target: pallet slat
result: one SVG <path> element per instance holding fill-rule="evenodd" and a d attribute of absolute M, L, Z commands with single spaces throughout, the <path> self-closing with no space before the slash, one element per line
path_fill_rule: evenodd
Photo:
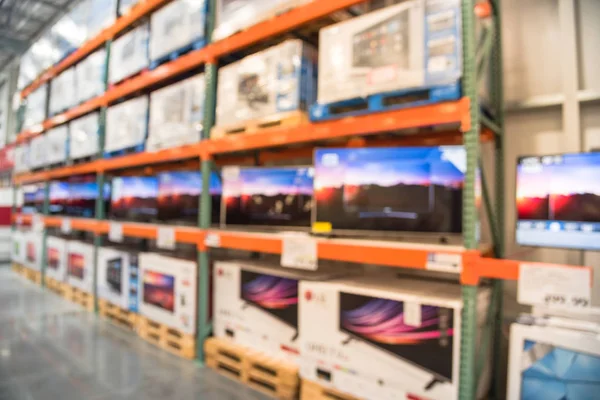
<path fill-rule="evenodd" d="M 163 324 L 154 321 L 139 314 L 138 319 L 138 335 L 146 341 L 183 358 L 192 359 L 196 358 L 196 339 L 194 335 L 187 334 Z"/>
<path fill-rule="evenodd" d="M 308 123 L 309 121 L 308 115 L 302 111 L 297 110 L 295 111 L 285 112 L 266 117 L 245 121 L 229 124 L 218 125 L 212 128 L 211 133 L 211 139 L 216 139 L 232 135 L 243 134 L 250 134 L 258 132 L 264 132 L 265 130 L 288 127 L 296 127 Z"/>
<path fill-rule="evenodd" d="M 88 311 L 94 311 L 94 297 L 93 295 L 82 290 L 67 284 L 65 284 L 64 298 L 70 301 L 80 305 Z"/>
<path fill-rule="evenodd" d="M 324 387 L 317 383 L 307 380 L 303 379 L 302 383 L 300 400 L 361 400 L 358 398 L 342 392 Z"/>
<path fill-rule="evenodd" d="M 99 310 L 99 314 L 103 317 L 109 320 L 113 323 L 126 329 L 132 330 L 137 332 L 138 327 L 139 315 L 132 311 L 126 310 L 104 299 L 99 299 L 98 304 Z"/>

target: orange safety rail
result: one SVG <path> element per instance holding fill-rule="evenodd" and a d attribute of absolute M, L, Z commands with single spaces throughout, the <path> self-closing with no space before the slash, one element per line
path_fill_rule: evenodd
<path fill-rule="evenodd" d="M 36 89 L 90 54 L 107 41 L 112 39 L 142 18 L 171 0 L 142 0 L 126 14 L 117 19 L 113 25 L 103 30 L 95 37 L 85 42 L 82 46 L 56 65 L 50 68 L 28 86 L 21 91 L 21 98 L 25 98 Z"/>

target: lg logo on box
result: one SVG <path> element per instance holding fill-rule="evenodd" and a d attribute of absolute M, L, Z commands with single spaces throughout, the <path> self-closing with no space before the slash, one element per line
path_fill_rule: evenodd
<path fill-rule="evenodd" d="M 306 301 L 311 302 L 315 302 L 321 304 L 325 304 L 326 302 L 326 297 L 324 294 L 320 293 L 315 293 L 309 290 L 308 290 L 304 292 L 304 297 Z"/>

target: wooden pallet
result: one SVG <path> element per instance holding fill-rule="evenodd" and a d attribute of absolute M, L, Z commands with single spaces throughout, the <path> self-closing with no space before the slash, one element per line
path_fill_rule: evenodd
<path fill-rule="evenodd" d="M 65 288 L 64 297 L 68 300 L 80 305 L 90 312 L 94 310 L 94 298 L 93 294 L 85 292 L 75 287 L 65 284 Z"/>
<path fill-rule="evenodd" d="M 145 340 L 174 354 L 187 359 L 194 359 L 196 356 L 196 339 L 194 335 L 184 333 L 179 330 L 157 322 L 140 315 L 138 317 L 138 335 Z"/>
<path fill-rule="evenodd" d="M 18 264 L 13 264 L 13 271 L 14 271 L 23 277 L 36 284 L 39 285 L 41 284 L 41 272 L 29 268 Z"/>
<path fill-rule="evenodd" d="M 138 314 L 120 307 L 103 299 L 99 299 L 98 302 L 99 313 L 102 317 L 106 318 L 115 324 L 122 327 L 130 330 L 137 331 L 138 323 Z"/>
<path fill-rule="evenodd" d="M 11 266 L 12 271 L 20 275 L 22 275 L 22 271 L 24 267 L 21 264 L 13 262 Z"/>
<path fill-rule="evenodd" d="M 307 380 L 303 379 L 302 383 L 300 400 L 359 400 L 358 398 L 333 389 L 330 389 L 320 385 L 320 384 Z"/>
<path fill-rule="evenodd" d="M 307 113 L 297 110 L 295 111 L 285 112 L 262 118 L 235 123 L 216 126 L 212 128 L 210 138 L 215 139 L 231 135 L 244 134 L 250 134 L 267 130 L 272 129 L 288 127 L 296 127 L 308 123 L 309 119 Z"/>
<path fill-rule="evenodd" d="M 67 290 L 69 289 L 67 284 L 46 276 L 45 281 L 46 288 L 53 292 L 62 297 L 65 297 Z"/>
<path fill-rule="evenodd" d="M 206 365 L 224 375 L 240 381 L 254 389 L 276 398 L 286 400 L 292 400 L 297 398 L 299 389 L 298 367 L 294 364 L 271 357 L 261 352 L 238 345 L 219 338 L 210 338 L 205 343 Z"/>

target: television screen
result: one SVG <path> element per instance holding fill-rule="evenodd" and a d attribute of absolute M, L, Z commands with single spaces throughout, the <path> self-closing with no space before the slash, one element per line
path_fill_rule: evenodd
<path fill-rule="evenodd" d="M 298 328 L 298 280 L 286 278 L 271 275 L 242 270 L 241 275 L 241 289 L 240 291 L 242 299 L 256 306 L 272 315 L 286 324 L 296 329 Z"/>
<path fill-rule="evenodd" d="M 66 203 L 65 211 L 67 215 L 79 217 L 90 218 L 95 217 L 95 212 L 96 200 L 98 196 L 97 184 L 95 176 L 86 176 L 68 180 L 69 193 L 69 197 Z M 105 209 L 108 211 L 110 207 L 110 184 L 105 183 L 104 190 L 104 195 Z"/>
<path fill-rule="evenodd" d="M 143 278 L 143 301 L 148 304 L 150 304 L 171 312 L 175 312 L 175 281 L 173 276 L 145 270 Z"/>
<path fill-rule="evenodd" d="M 158 174 L 158 189 L 159 197 L 158 201 L 159 213 L 159 219 L 163 221 L 176 220 L 189 220 L 195 223 L 198 216 L 199 199 L 202 191 L 202 174 L 198 171 L 177 171 Z M 213 171 L 210 177 L 210 186 L 212 218 L 212 223 L 218 223 L 220 218 L 221 196 L 221 183 L 219 175 Z"/>
<path fill-rule="evenodd" d="M 550 399 L 596 399 L 600 390 L 600 356 L 580 352 L 540 342 L 525 340 L 523 348 L 521 363 L 522 368 L 521 399 L 541 400 Z"/>
<path fill-rule="evenodd" d="M 517 165 L 516 194 L 517 221 L 516 228 L 516 242 L 522 245 L 581 249 L 588 250 L 600 250 L 600 153 L 579 153 L 544 156 L 519 157 Z"/>
<path fill-rule="evenodd" d="M 110 288 L 117 293 L 121 294 L 122 292 L 121 281 L 122 283 L 122 265 L 123 261 L 121 257 L 116 258 L 107 261 L 106 279 L 107 283 Z"/>
<path fill-rule="evenodd" d="M 67 182 L 54 181 L 50 183 L 49 188 L 49 214 L 63 214 L 65 211 L 65 207 L 69 198 L 69 186 Z"/>
<path fill-rule="evenodd" d="M 294 167 L 274 168 L 236 168 L 223 171 L 223 190 L 226 224 L 237 225 L 297 226 L 310 226 L 312 206 L 313 180 L 313 169 L 305 167 Z"/>
<path fill-rule="evenodd" d="M 22 187 L 23 195 L 23 204 L 21 212 L 25 214 L 30 214 L 42 212 L 44 197 L 44 191 L 43 187 L 36 185 L 25 185 Z"/>
<path fill-rule="evenodd" d="M 332 229 L 443 233 L 462 233 L 462 196 L 466 163 L 466 152 L 462 146 L 442 146 L 435 147 L 319 149 L 315 151 L 315 175 L 314 179 L 315 201 L 315 221 L 331 224 Z"/>
<path fill-rule="evenodd" d="M 452 381 L 453 345 L 453 310 L 446 308 L 425 305 L 421 305 L 421 325 L 417 327 L 404 323 L 404 303 L 399 301 L 339 292 L 339 329 L 343 332 L 350 334 L 352 338 L 364 341 L 393 356 L 398 357 L 412 364 L 429 371 L 442 381 Z"/>
<path fill-rule="evenodd" d="M 156 218 L 158 211 L 158 204 L 157 200 L 158 192 L 158 179 L 152 175 L 148 177 L 117 177 L 113 178 L 112 182 L 110 214 L 113 218 L 145 222 Z"/>
<path fill-rule="evenodd" d="M 75 253 L 68 253 L 68 274 L 81 280 L 85 279 L 84 278 L 85 272 L 85 260 L 83 255 Z"/>
<path fill-rule="evenodd" d="M 59 250 L 55 248 L 48 247 L 47 253 L 48 263 L 48 267 L 54 270 L 56 270 L 59 268 L 60 258 Z"/>

